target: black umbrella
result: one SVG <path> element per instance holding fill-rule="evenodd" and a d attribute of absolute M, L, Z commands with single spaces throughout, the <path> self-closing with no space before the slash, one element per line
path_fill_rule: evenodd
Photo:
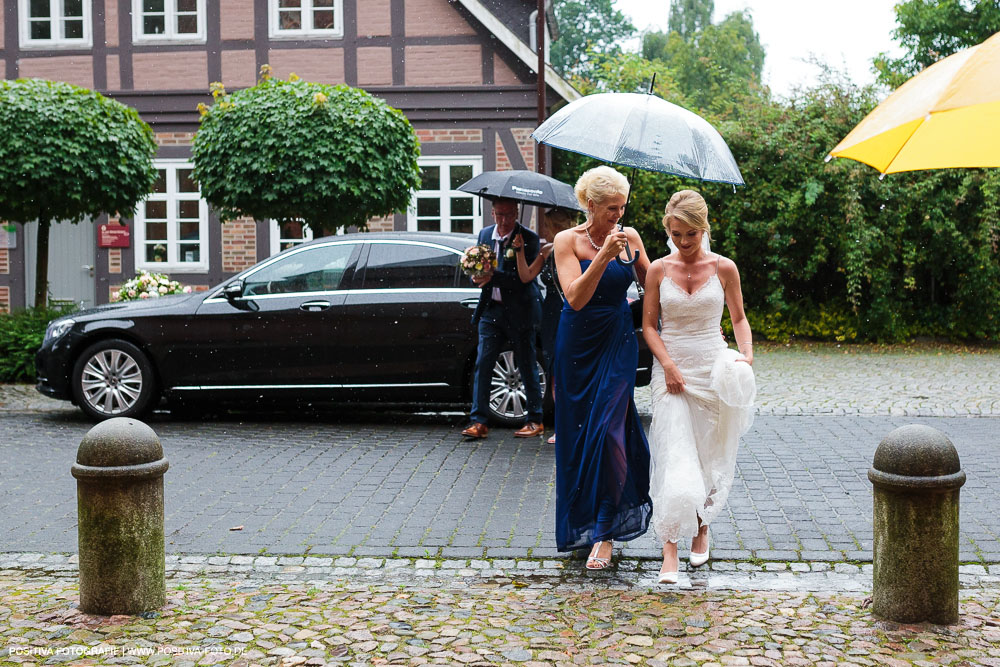
<path fill-rule="evenodd" d="M 500 198 L 513 200 L 525 204 L 548 207 L 558 207 L 580 211 L 584 210 L 577 201 L 573 187 L 546 175 L 526 170 L 509 170 L 505 171 L 486 171 L 459 186 L 458 190 L 493 200 Z"/>

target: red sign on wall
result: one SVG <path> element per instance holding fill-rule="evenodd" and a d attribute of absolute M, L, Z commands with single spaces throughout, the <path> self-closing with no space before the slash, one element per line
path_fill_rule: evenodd
<path fill-rule="evenodd" d="M 99 226 L 99 233 L 98 246 L 102 248 L 126 248 L 130 246 L 130 229 L 126 225 L 116 224 L 103 224 Z"/>

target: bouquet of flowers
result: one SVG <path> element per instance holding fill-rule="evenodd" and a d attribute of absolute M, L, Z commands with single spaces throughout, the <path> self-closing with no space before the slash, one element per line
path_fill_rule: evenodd
<path fill-rule="evenodd" d="M 497 265 L 497 259 L 495 253 L 489 245 L 482 244 L 471 247 L 465 250 L 462 255 L 459 262 L 460 267 L 465 274 L 471 277 L 481 276 Z"/>
<path fill-rule="evenodd" d="M 155 298 L 167 295 L 183 293 L 190 293 L 192 290 L 190 286 L 182 286 L 176 281 L 170 281 L 167 275 L 150 273 L 145 270 L 141 270 L 137 275 L 123 284 L 120 289 L 112 294 L 111 302 Z"/>

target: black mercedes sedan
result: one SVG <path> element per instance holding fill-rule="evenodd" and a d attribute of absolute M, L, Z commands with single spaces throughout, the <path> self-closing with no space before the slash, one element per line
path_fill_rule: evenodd
<path fill-rule="evenodd" d="M 94 420 L 141 415 L 165 399 L 172 408 L 275 400 L 437 404 L 470 403 L 477 336 L 470 319 L 481 292 L 457 269 L 460 252 L 477 242 L 474 235 L 400 232 L 351 234 L 324 238 L 297 246 L 265 260 L 205 292 L 110 304 L 67 315 L 51 322 L 36 357 L 37 390 L 50 397 L 70 400 Z M 523 388 L 511 351 L 503 352 L 494 370 L 490 409 L 492 418 L 500 424 L 520 425 L 526 412 Z M 639 385 L 649 382 L 651 356 L 640 337 Z"/>

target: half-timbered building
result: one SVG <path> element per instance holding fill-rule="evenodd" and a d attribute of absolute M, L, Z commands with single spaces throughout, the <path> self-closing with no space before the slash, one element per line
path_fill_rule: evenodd
<path fill-rule="evenodd" d="M 370 223 L 374 230 L 429 230 L 475 232 L 483 225 L 483 210 L 456 186 L 484 169 L 535 168 L 535 146 L 529 135 L 536 122 L 535 0 L 4 0 L 0 20 L 0 60 L 7 79 L 34 77 L 64 81 L 99 91 L 137 109 L 156 134 L 159 177 L 154 191 L 130 218 L 109 221 L 129 228 L 127 247 L 102 247 L 116 243 L 98 237 L 106 216 L 77 225 L 58 223 L 52 228 L 49 269 L 51 297 L 90 305 L 106 303 L 119 284 L 142 269 L 166 273 L 173 279 L 200 289 L 209 286 L 310 235 L 309 229 L 247 219 L 221 224 L 191 178 L 190 144 L 198 123 L 197 103 L 210 101 L 209 84 L 220 80 L 229 91 L 254 84 L 261 66 L 268 63 L 277 77 L 297 76 L 312 81 L 361 87 L 406 113 L 421 140 L 423 182 L 407 213 Z M 30 305 L 34 289 L 34 225 L 6 224 L 0 229 L 0 312 Z M 547 67 L 547 99 L 550 107 L 577 98 L 578 92 Z"/>

